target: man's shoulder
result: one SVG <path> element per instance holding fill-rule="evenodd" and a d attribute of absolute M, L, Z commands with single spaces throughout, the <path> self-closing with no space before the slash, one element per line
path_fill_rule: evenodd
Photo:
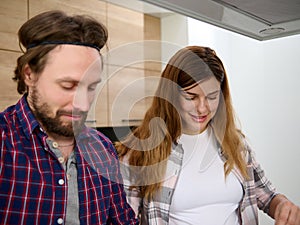
<path fill-rule="evenodd" d="M 15 106 L 13 105 L 14 106 L 10 106 L 4 110 L 5 111 L 0 112 L 0 123 L 1 129 L 10 125 L 13 120 L 13 118 L 15 115 Z"/>
<path fill-rule="evenodd" d="M 110 145 L 112 144 L 112 142 L 108 137 L 98 130 L 94 128 L 90 127 L 86 127 L 84 131 L 84 135 L 90 136 L 95 138 L 99 140 L 104 143 L 106 143 Z"/>
<path fill-rule="evenodd" d="M 85 131 L 86 138 L 85 138 L 78 142 L 80 153 L 84 158 L 86 163 L 87 163 L 95 169 L 95 171 L 105 177 L 109 177 L 110 179 L 115 181 L 118 177 L 118 157 L 115 149 L 112 143 L 104 134 L 93 128 L 86 128 Z"/>
<path fill-rule="evenodd" d="M 85 131 L 86 135 L 87 133 L 90 139 L 90 140 L 89 144 L 90 142 L 93 146 L 92 142 L 93 143 L 97 144 L 99 141 L 104 148 L 106 152 L 107 151 L 114 155 L 115 157 L 117 154 L 115 148 L 111 140 L 105 135 L 101 132 L 94 128 L 91 128 L 87 127 Z"/>

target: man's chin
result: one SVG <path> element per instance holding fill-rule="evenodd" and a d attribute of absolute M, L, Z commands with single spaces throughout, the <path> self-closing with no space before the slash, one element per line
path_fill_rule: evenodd
<path fill-rule="evenodd" d="M 81 119 L 81 121 L 77 121 L 72 123 L 73 122 L 67 122 L 61 123 L 61 125 L 56 127 L 56 129 L 52 129 L 52 132 L 56 133 L 58 135 L 66 137 L 73 137 L 77 135 L 83 130 L 84 126 L 84 121 L 83 123 Z"/>

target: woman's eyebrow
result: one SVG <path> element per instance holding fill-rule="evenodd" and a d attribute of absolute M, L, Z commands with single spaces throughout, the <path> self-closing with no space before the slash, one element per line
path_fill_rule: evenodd
<path fill-rule="evenodd" d="M 195 96 L 198 94 L 190 92 L 189 92 L 182 89 L 180 91 L 181 94 L 191 95 Z"/>
<path fill-rule="evenodd" d="M 182 93 L 195 96 L 199 95 L 195 93 L 182 90 L 181 92 L 184 92 Z M 220 90 L 216 90 L 214 91 L 213 91 L 207 94 L 207 95 L 211 95 L 219 93 Z"/>
<path fill-rule="evenodd" d="M 186 91 L 183 91 L 184 93 L 190 95 L 197 96 L 198 94 Z"/>
<path fill-rule="evenodd" d="M 220 92 L 220 90 L 215 90 L 217 91 L 214 91 L 210 93 L 206 94 L 208 95 L 211 95 L 216 94 Z"/>

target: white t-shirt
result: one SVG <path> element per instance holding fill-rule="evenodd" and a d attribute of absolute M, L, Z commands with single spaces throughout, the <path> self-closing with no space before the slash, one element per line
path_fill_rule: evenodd
<path fill-rule="evenodd" d="M 174 193 L 170 209 L 170 225 L 239 225 L 237 210 L 238 206 L 243 194 L 242 186 L 234 174 L 230 172 L 225 181 L 224 170 L 224 164 L 217 151 L 218 146 L 214 135 L 210 127 L 200 134 L 196 135 L 182 135 L 179 140 L 183 147 L 184 151 L 183 165 Z"/>

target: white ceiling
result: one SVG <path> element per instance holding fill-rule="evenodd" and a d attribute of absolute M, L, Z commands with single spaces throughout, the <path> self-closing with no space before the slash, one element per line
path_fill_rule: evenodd
<path fill-rule="evenodd" d="M 124 0 L 107 0 L 109 2 L 141 12 L 153 15 L 159 17 L 164 17 L 174 12 L 215 25 L 222 28 L 259 40 L 267 40 L 291 35 L 300 34 L 300 0 Z"/>

